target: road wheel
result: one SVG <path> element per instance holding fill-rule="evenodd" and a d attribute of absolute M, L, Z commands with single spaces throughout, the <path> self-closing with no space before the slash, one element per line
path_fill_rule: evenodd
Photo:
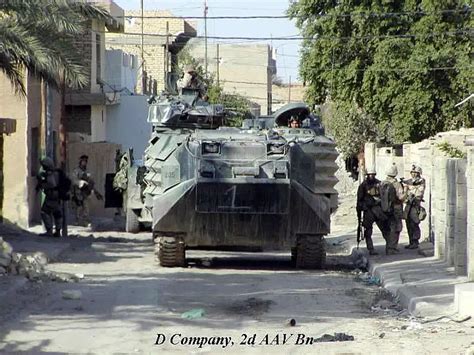
<path fill-rule="evenodd" d="M 137 213 L 132 209 L 127 209 L 126 212 L 126 227 L 125 225 L 126 232 L 132 233 L 136 233 L 140 232 L 140 222 L 139 222 Z"/>
<path fill-rule="evenodd" d="M 321 269 L 324 267 L 326 259 L 325 243 L 324 239 L 322 235 L 299 235 L 297 239 L 296 256 L 296 267 L 302 269 Z"/>
<path fill-rule="evenodd" d="M 186 265 L 185 252 L 185 244 L 182 238 L 176 237 L 159 237 L 154 240 L 158 246 L 157 250 L 157 254 L 160 265 L 164 267 L 183 267 Z"/>

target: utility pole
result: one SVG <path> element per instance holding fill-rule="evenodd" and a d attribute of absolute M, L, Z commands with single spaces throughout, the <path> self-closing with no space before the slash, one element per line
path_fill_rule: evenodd
<path fill-rule="evenodd" d="M 165 64 L 164 83 L 166 89 L 167 80 L 167 76 L 169 71 L 169 23 L 167 20 L 166 25 L 166 47 L 165 52 L 166 50 L 165 57 Z"/>
<path fill-rule="evenodd" d="M 288 103 L 292 102 L 291 101 L 291 76 L 289 76 L 288 92 Z"/>
<path fill-rule="evenodd" d="M 141 0 L 141 70 L 142 82 L 143 84 L 144 72 L 144 0 Z M 142 88 L 143 94 L 145 93 L 145 89 L 144 87 Z"/>
<path fill-rule="evenodd" d="M 208 76 L 208 55 L 207 36 L 207 15 L 208 11 L 207 0 L 204 0 L 204 29 L 205 35 L 204 33 L 205 41 L 205 73 L 206 79 Z"/>
<path fill-rule="evenodd" d="M 220 81 L 220 63 L 219 44 L 217 44 L 216 47 L 216 74 L 217 84 L 219 87 Z"/>

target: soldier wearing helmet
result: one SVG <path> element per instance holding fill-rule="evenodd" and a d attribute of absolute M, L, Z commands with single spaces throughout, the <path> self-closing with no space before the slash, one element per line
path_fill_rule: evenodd
<path fill-rule="evenodd" d="M 421 167 L 413 164 L 410 173 L 412 178 L 408 180 L 404 180 L 405 189 L 407 196 L 406 204 L 404 212 L 407 230 L 409 237 L 409 245 L 404 247 L 408 249 L 417 249 L 421 235 L 421 231 L 419 225 L 421 221 L 420 218 L 420 211 L 422 210 L 421 203 L 423 200 L 426 183 L 424 178 L 421 177 L 422 171 Z"/>
<path fill-rule="evenodd" d="M 382 211 L 380 204 L 380 180 L 376 179 L 376 174 L 375 169 L 368 169 L 366 175 L 366 179 L 359 185 L 357 193 L 357 203 L 356 208 L 359 219 L 363 212 L 362 221 L 362 225 L 364 228 L 364 238 L 366 242 L 366 245 L 370 255 L 375 255 L 379 254 L 375 251 L 372 239 L 373 225 L 375 222 L 385 238 L 387 233 L 386 222 L 386 217 Z"/>
<path fill-rule="evenodd" d="M 202 99 L 207 101 L 207 87 L 199 77 L 197 71 L 193 65 L 186 65 L 184 69 L 184 76 L 178 82 L 178 87 L 180 90 L 185 89 L 194 89 L 199 91 L 199 97 Z"/>
<path fill-rule="evenodd" d="M 38 173 L 37 178 L 38 183 L 36 189 L 37 191 L 42 190 L 45 196 L 41 209 L 41 216 L 46 232 L 39 235 L 42 236 L 61 237 L 62 218 L 61 203 L 59 193 L 59 174 L 52 159 L 48 157 L 44 157 L 40 162 L 42 170 Z M 53 232 L 53 227 L 55 227 L 54 235 Z"/>
<path fill-rule="evenodd" d="M 78 167 L 74 170 L 72 176 L 73 186 L 72 207 L 75 213 L 76 219 L 76 224 L 84 226 L 90 226 L 91 222 L 89 212 L 89 202 L 91 194 L 93 193 L 99 201 L 103 199 L 101 194 L 97 190 L 95 186 L 95 182 L 87 167 L 88 161 L 88 155 L 80 155 Z"/>
<path fill-rule="evenodd" d="M 398 172 L 397 166 L 393 164 L 387 171 L 386 175 L 388 175 L 381 185 L 381 201 L 382 209 L 388 217 L 388 225 L 389 231 L 386 248 L 386 254 L 389 255 L 394 254 L 399 252 L 398 245 L 400 234 L 402 229 L 403 205 L 406 196 L 404 188 L 401 182 L 396 179 Z"/>

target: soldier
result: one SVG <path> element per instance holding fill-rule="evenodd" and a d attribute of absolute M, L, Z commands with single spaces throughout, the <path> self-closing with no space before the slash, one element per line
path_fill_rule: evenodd
<path fill-rule="evenodd" d="M 87 170 L 88 156 L 86 155 L 82 155 L 79 160 L 79 166 L 73 171 L 73 198 L 72 196 L 73 207 L 76 217 L 76 223 L 79 225 L 90 225 L 89 208 L 89 199 L 93 191 L 98 200 L 102 200 L 102 196 L 99 192 L 95 190 L 95 183 L 91 175 Z"/>
<path fill-rule="evenodd" d="M 296 116 L 291 116 L 289 123 L 289 127 L 292 128 L 300 128 L 300 122 Z"/>
<path fill-rule="evenodd" d="M 62 218 L 61 203 L 59 193 L 59 173 L 55 168 L 53 160 L 49 157 L 45 157 L 40 162 L 42 169 L 42 171 L 38 173 L 37 177 L 38 183 L 36 189 L 37 191 L 41 190 L 44 192 L 45 196 L 41 209 L 41 216 L 46 232 L 39 235 L 48 236 L 60 237 L 61 235 Z M 55 231 L 53 235 L 53 222 L 54 220 Z"/>
<path fill-rule="evenodd" d="M 389 231 L 386 248 L 386 254 L 389 255 L 399 253 L 398 246 L 399 237 L 402 229 L 403 207 L 403 203 L 405 199 L 405 193 L 404 188 L 401 182 L 397 181 L 396 177 L 398 174 L 398 170 L 395 164 L 388 169 L 386 180 L 381 183 L 381 200 L 382 210 L 388 215 L 388 225 Z"/>
<path fill-rule="evenodd" d="M 178 88 L 182 89 L 184 88 L 195 89 L 199 90 L 199 97 L 207 101 L 207 90 L 206 86 L 199 77 L 193 65 L 186 65 L 183 78 L 178 81 Z"/>
<path fill-rule="evenodd" d="M 420 220 L 419 215 L 424 194 L 425 188 L 425 179 L 421 177 L 422 171 L 421 167 L 413 165 L 410 173 L 412 178 L 408 180 L 404 180 L 405 188 L 407 195 L 407 200 L 404 213 L 405 213 L 406 225 L 409 238 L 409 245 L 405 246 L 406 249 L 417 249 L 421 235 L 420 226 L 419 228 Z"/>
<path fill-rule="evenodd" d="M 366 245 L 370 255 L 378 255 L 374 248 L 372 239 L 373 227 L 375 221 L 385 239 L 387 232 L 386 222 L 387 218 L 382 211 L 380 204 L 380 181 L 376 177 L 376 171 L 368 169 L 366 178 L 359 186 L 357 193 L 357 204 L 356 208 L 359 219 L 361 214 L 363 211 L 363 217 L 362 224 L 364 228 L 364 238 L 366 242 Z"/>

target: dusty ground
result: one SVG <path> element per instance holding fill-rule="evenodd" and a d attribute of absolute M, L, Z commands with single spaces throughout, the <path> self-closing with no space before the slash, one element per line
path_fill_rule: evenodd
<path fill-rule="evenodd" d="M 96 232 L 94 237 L 70 238 L 71 247 L 59 257 L 59 262 L 48 265 L 51 270 L 85 274 L 85 278 L 77 283 L 27 283 L 0 303 L 0 352 L 119 353 L 273 353 L 376 354 L 385 353 L 408 354 L 464 354 L 474 341 L 474 322 L 455 323 L 446 319 L 423 324 L 413 319 L 391 302 L 391 296 L 378 286 L 362 281 L 357 272 L 337 265 L 348 261 L 346 257 L 330 257 L 331 266 L 325 271 L 297 271 L 290 266 L 289 254 L 280 253 L 251 254 L 247 253 L 216 253 L 196 251 L 189 252 L 190 266 L 185 269 L 161 269 L 155 260 L 149 234 L 130 235 L 116 232 Z M 336 213 L 333 235 L 327 239 L 331 252 L 344 252 L 348 245 L 346 241 L 354 238 L 354 213 L 348 203 Z M 312 342 L 308 339 L 336 333 L 345 333 L 354 337 L 354 341 L 336 342 Z M 66 300 L 61 297 L 64 290 L 79 290 L 82 294 L 80 299 Z M 198 317 L 194 319 L 183 318 L 184 313 L 193 310 Z M 180 341 L 197 343 L 181 346 Z M 295 319 L 295 326 L 288 325 L 291 319 Z M 202 344 L 219 341 L 218 345 Z M 0 282 L 10 282 L 10 276 Z M 380 306 L 391 308 L 384 311 Z"/>

